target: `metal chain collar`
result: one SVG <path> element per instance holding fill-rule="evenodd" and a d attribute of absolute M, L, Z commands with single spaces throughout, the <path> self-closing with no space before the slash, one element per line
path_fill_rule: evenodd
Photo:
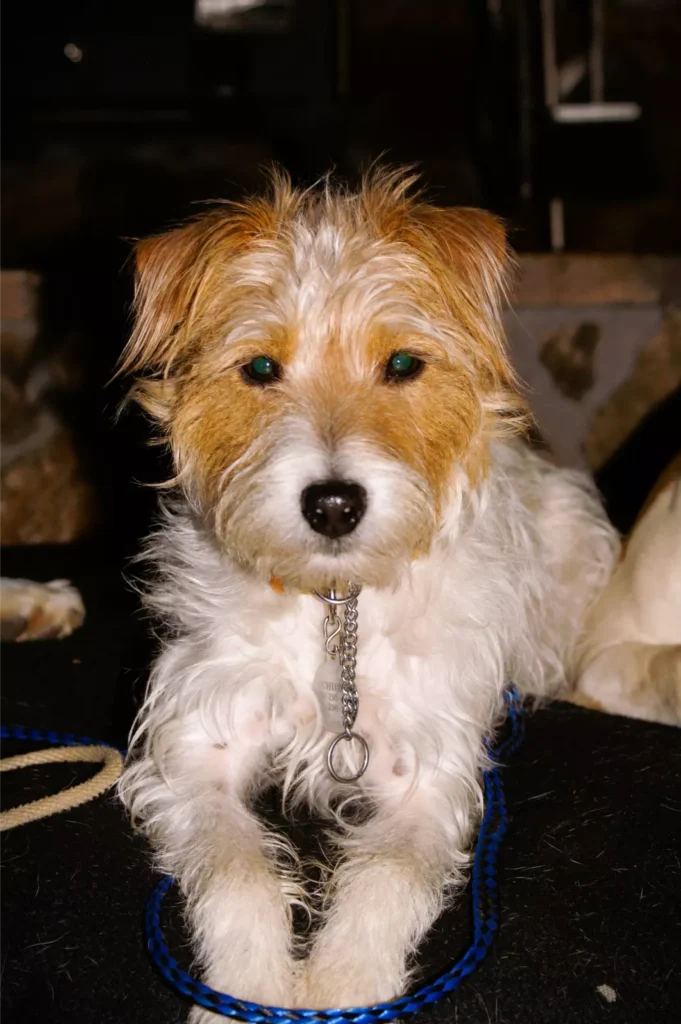
<path fill-rule="evenodd" d="M 334 587 L 326 593 L 315 591 L 316 596 L 328 606 L 328 613 L 323 624 L 324 643 L 326 652 L 332 660 L 338 657 L 341 671 L 341 703 L 344 731 L 336 735 L 328 747 L 326 760 L 329 773 L 336 782 L 349 783 L 357 781 L 366 771 L 369 761 L 369 750 L 366 740 L 353 730 L 358 711 L 359 703 L 356 680 L 358 618 L 358 597 L 362 587 L 349 583 L 346 597 L 339 597 Z M 356 773 L 348 776 L 340 775 L 333 766 L 333 755 L 338 745 L 344 742 L 356 742 L 361 746 L 362 762 Z M 341 607 L 343 611 L 343 620 L 338 613 Z"/>

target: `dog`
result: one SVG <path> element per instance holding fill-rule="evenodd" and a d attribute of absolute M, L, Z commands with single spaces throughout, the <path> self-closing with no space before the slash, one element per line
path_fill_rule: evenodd
<path fill-rule="evenodd" d="M 240 998 L 285 1007 L 349 1007 L 386 1001 L 406 991 L 421 938 L 465 881 L 471 839 L 482 812 L 481 775 L 509 681 L 540 700 L 568 692 L 580 673 L 587 619 L 614 574 L 621 545 L 586 474 L 557 468 L 523 442 L 529 416 L 506 355 L 501 313 L 511 261 L 502 223 L 480 209 L 438 208 L 421 200 L 410 172 L 377 169 L 353 192 L 329 182 L 301 191 L 276 172 L 268 195 L 217 208 L 137 247 L 136 322 L 121 367 L 136 377 L 133 390 L 171 450 L 176 471 L 145 555 L 155 567 L 148 600 L 166 631 L 133 736 L 120 792 L 134 823 L 151 839 L 159 867 L 179 881 L 205 983 Z M 307 805 L 334 825 L 337 862 L 327 881 L 321 922 L 302 947 L 292 928 L 292 906 L 309 902 L 294 850 L 252 810 L 257 794 L 275 781 L 288 808 Z M 336 630 L 349 645 L 357 693 L 342 691 L 341 716 L 312 683 L 329 659 Z M 327 602 L 356 600 L 356 644 L 347 623 Z M 214 1019 L 197 1006 L 189 1017 L 194 1024 Z"/>

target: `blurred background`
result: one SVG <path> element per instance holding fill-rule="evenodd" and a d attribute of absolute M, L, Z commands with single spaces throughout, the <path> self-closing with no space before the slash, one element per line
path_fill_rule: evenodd
<path fill-rule="evenodd" d="M 564 461 L 596 472 L 618 526 L 626 528 L 641 491 L 665 460 L 668 437 L 679 427 L 681 247 L 681 2 L 675 0 L 134 0 L 95 4 L 81 0 L 34 4 L 6 2 L 2 46 L 3 121 L 2 194 L 2 534 L 5 545 L 98 538 L 120 553 L 133 551 L 156 497 L 138 483 L 161 479 L 166 469 L 158 450 L 144 447 L 148 429 L 134 411 L 114 420 L 125 385 L 110 378 L 129 329 L 132 240 L 174 224 L 211 198 L 234 197 L 262 186 L 264 169 L 276 160 L 299 182 L 310 183 L 331 167 L 351 182 L 377 158 L 418 164 L 431 197 L 440 204 L 484 205 L 506 218 L 520 261 L 519 285 L 508 325 L 510 342 L 538 420 L 539 434 Z"/>

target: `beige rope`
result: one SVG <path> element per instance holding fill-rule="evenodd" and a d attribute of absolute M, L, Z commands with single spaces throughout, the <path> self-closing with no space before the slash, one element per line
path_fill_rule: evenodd
<path fill-rule="evenodd" d="M 107 746 L 86 745 L 45 749 L 2 759 L 0 763 L 0 772 L 47 764 L 79 762 L 102 763 L 103 767 L 95 776 L 85 782 L 68 788 L 59 793 L 30 802 L 0 813 L 0 832 L 77 807 L 99 796 L 114 784 L 122 772 L 123 759 L 118 750 Z"/>

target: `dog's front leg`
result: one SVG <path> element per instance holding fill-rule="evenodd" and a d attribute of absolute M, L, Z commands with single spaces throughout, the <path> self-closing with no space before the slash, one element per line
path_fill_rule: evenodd
<path fill-rule="evenodd" d="M 275 860 L 285 849 L 285 840 L 266 831 L 245 806 L 227 798 L 198 813 L 202 818 L 187 846 L 181 881 L 187 897 L 193 935 L 204 967 L 203 980 L 214 989 L 256 1002 L 287 1006 L 292 1005 L 296 967 L 292 954 L 292 939 L 289 902 L 292 884 Z M 205 1021 L 203 1012 L 195 1008 L 190 1019 L 193 1024 Z M 213 1021 L 215 1015 L 208 1013 L 205 1020 Z"/>
<path fill-rule="evenodd" d="M 266 829 L 247 804 L 253 781 L 262 772 L 262 754 L 246 744 L 232 743 L 227 750 L 208 741 L 178 744 L 164 764 L 172 772 L 169 780 L 160 773 L 154 759 L 148 755 L 131 765 L 122 780 L 122 794 L 134 817 L 144 823 L 156 849 L 159 866 L 177 879 L 187 902 L 187 915 L 204 982 L 215 989 L 253 1002 L 292 1006 L 296 963 L 293 956 L 290 903 L 299 894 L 292 874 L 293 856 L 283 836 Z M 215 1015 L 196 1007 L 189 1018 L 192 1024 L 214 1021 Z"/>
<path fill-rule="evenodd" d="M 469 830 L 469 795 L 459 786 L 455 795 L 418 793 L 394 811 L 382 810 L 366 824 L 352 831 L 343 841 L 344 856 L 332 879 L 334 900 L 313 947 L 302 984 L 306 987 L 298 1002 L 315 1007 L 347 1007 L 372 1004 L 394 998 L 405 990 L 410 974 L 410 958 L 442 909 L 446 892 L 459 878 L 468 858 L 465 852 Z"/>

